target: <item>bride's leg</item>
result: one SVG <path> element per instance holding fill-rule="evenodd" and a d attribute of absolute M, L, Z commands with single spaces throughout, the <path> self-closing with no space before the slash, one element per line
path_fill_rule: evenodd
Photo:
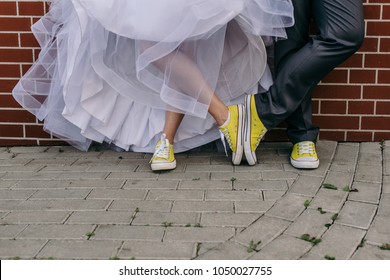
<path fill-rule="evenodd" d="M 168 139 L 169 143 L 173 144 L 174 142 L 174 138 L 176 134 L 178 128 L 183 119 L 184 115 L 176 112 L 167 111 L 166 114 L 165 120 L 165 124 L 163 132 L 164 133 L 166 134 L 166 138 Z"/>
<path fill-rule="evenodd" d="M 212 96 L 209 108 L 209 112 L 216 121 L 219 126 L 223 124 L 228 117 L 228 111 L 227 107 L 215 94 L 212 88 L 208 84 L 203 75 L 195 63 L 186 55 L 178 50 L 174 53 L 172 53 L 152 63 L 164 72 L 167 66 L 169 67 L 175 83 L 181 90 L 190 95 L 199 93 L 199 96 Z"/>

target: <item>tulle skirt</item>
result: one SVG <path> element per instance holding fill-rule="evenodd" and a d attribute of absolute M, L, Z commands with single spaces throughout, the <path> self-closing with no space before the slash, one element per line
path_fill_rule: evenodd
<path fill-rule="evenodd" d="M 293 24 L 293 9 L 290 0 L 84 0 L 52 0 L 48 13 L 31 27 L 41 47 L 39 58 L 21 79 L 12 92 L 16 100 L 39 119 L 44 121 L 44 130 L 82 150 L 87 150 L 92 141 L 107 142 L 126 150 L 151 152 L 163 129 L 166 110 L 186 114 L 175 138 L 175 152 L 185 151 L 217 139 L 219 135 L 215 122 L 207 112 L 212 97 L 209 88 L 227 105 L 242 101 L 244 93 L 253 93 L 260 80 L 264 88 L 270 85 L 272 79 L 266 64 L 267 60 L 263 37 L 286 38 L 285 28 Z"/>

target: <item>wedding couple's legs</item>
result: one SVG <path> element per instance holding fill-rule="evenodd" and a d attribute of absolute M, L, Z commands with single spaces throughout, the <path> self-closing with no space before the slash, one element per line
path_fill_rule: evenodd
<path fill-rule="evenodd" d="M 175 84 L 179 89 L 187 94 L 194 96 L 199 96 L 199 99 L 207 99 L 211 97 L 208 111 L 215 120 L 223 133 L 226 137 L 233 152 L 233 163 L 238 165 L 241 160 L 242 154 L 242 143 L 238 144 L 241 140 L 241 135 L 238 136 L 238 130 L 242 131 L 243 113 L 241 105 L 227 106 L 217 97 L 212 89 L 204 78 L 201 72 L 195 63 L 185 54 L 178 50 L 152 63 L 162 71 L 167 71 L 167 66 Z M 175 136 L 184 116 L 183 114 L 177 112 L 167 111 L 163 133 L 161 139 L 156 146 L 155 153 L 151 161 L 152 170 L 169 170 L 176 168 L 176 161 L 174 158 L 173 145 Z"/>

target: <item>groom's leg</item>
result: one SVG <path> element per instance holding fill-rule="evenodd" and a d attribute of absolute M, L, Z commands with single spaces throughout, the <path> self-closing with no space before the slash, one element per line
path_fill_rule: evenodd
<path fill-rule="evenodd" d="M 312 90 L 318 83 L 322 79 L 334 68 L 354 53 L 360 46 L 364 37 L 364 24 L 362 4 L 362 0 L 321 0 L 311 1 L 293 0 L 297 12 L 296 27 L 299 30 L 292 32 L 296 35 L 304 27 L 300 26 L 303 22 L 307 22 L 307 13 L 301 14 L 299 9 L 304 9 L 306 12 L 307 7 L 311 5 L 311 13 L 321 34 L 310 39 L 307 43 L 297 51 L 285 54 L 285 57 L 278 67 L 277 75 L 274 84 L 268 92 L 256 95 L 255 98 L 257 111 L 260 118 L 268 130 L 273 128 L 292 114 L 302 116 L 297 110 L 304 100 L 306 103 L 311 101 L 310 94 Z M 309 112 L 311 117 L 311 107 L 307 106 L 299 110 L 307 116 Z M 291 124 L 294 120 L 298 124 L 298 119 L 289 119 Z"/>

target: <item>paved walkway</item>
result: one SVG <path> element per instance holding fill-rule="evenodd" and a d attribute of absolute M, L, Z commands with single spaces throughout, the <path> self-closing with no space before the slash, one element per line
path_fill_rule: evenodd
<path fill-rule="evenodd" d="M 150 155 L 96 149 L 84 154 L 70 147 L 26 147 L 0 148 L 0 258 L 43 259 L 295 259 L 390 259 L 390 250 L 379 249 L 390 242 L 390 141 L 383 143 L 341 143 L 320 141 L 317 148 L 322 162 L 318 170 L 300 171 L 289 166 L 288 157 L 291 147 L 290 143 L 263 143 L 258 150 L 259 164 L 253 167 L 243 165 L 234 168 L 224 155 L 213 152 L 195 152 L 178 155 L 178 168 L 174 172 L 154 173 L 150 171 L 148 163 Z"/>

